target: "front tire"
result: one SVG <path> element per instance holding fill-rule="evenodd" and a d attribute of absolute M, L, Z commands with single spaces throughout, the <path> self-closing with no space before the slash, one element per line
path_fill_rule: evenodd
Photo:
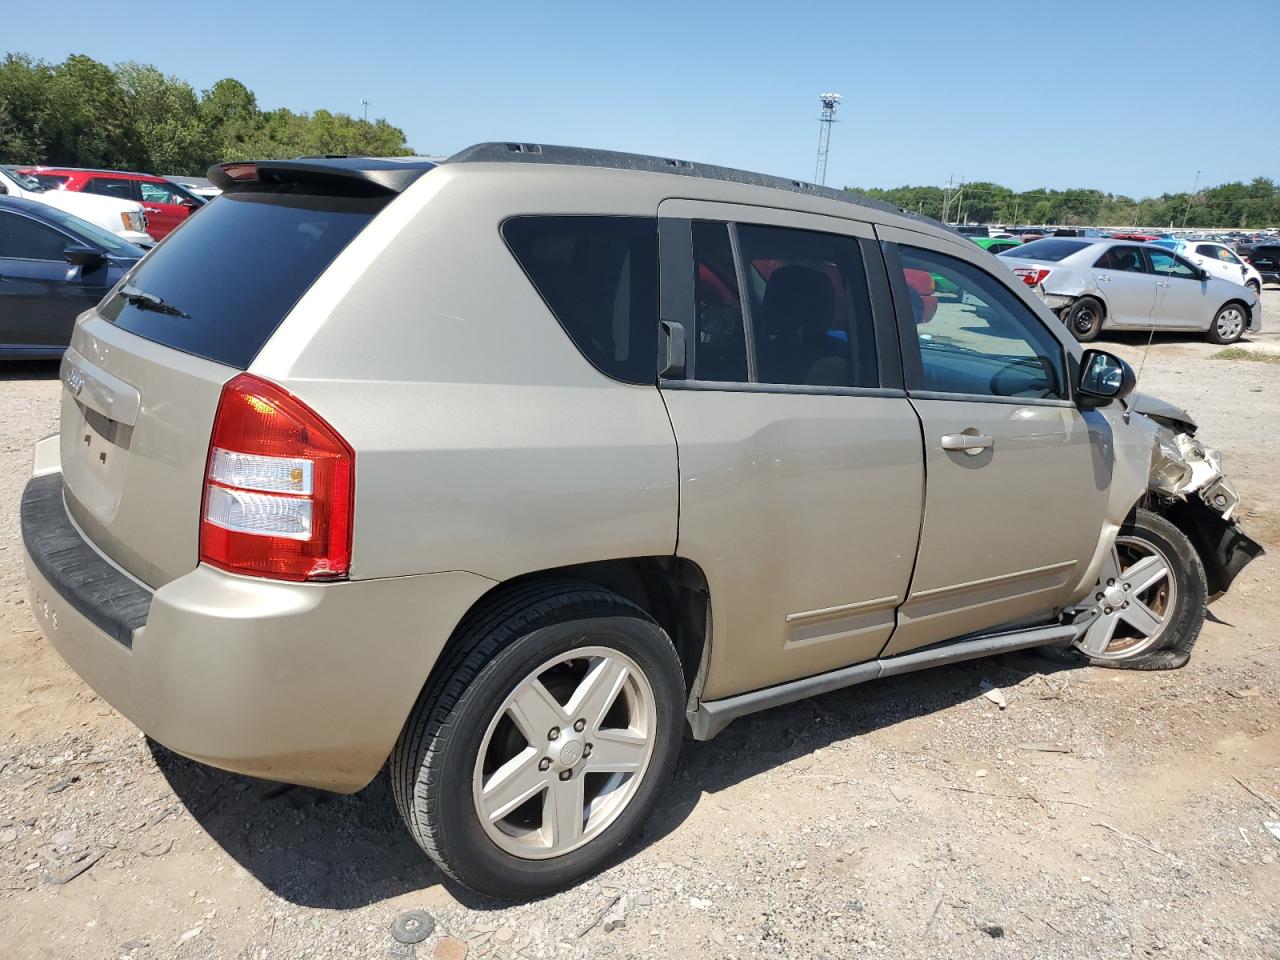
<path fill-rule="evenodd" d="M 1210 342 L 1222 345 L 1228 345 L 1236 342 L 1242 337 L 1247 325 L 1246 309 L 1239 302 L 1231 302 L 1223 306 L 1216 315 L 1206 335 Z"/>
<path fill-rule="evenodd" d="M 1246 282 L 1246 286 L 1250 289 L 1255 296 L 1261 296 L 1261 285 L 1258 281 L 1250 280 Z"/>
<path fill-rule="evenodd" d="M 1094 619 L 1076 646 L 1083 658 L 1095 666 L 1143 670 L 1174 669 L 1185 665 L 1206 617 L 1207 581 L 1200 558 L 1186 536 L 1163 516 L 1139 508 L 1117 534 L 1116 543 L 1082 614 Z"/>
<path fill-rule="evenodd" d="M 1091 342 L 1097 339 L 1101 331 L 1104 311 L 1102 305 L 1097 299 L 1085 296 L 1078 299 L 1069 307 L 1065 309 L 1062 315 L 1063 322 L 1078 342 Z"/>
<path fill-rule="evenodd" d="M 396 803 L 412 835 L 446 875 L 474 891 L 491 897 L 527 899 L 569 887 L 604 867 L 647 818 L 673 773 L 681 742 L 685 693 L 682 666 L 669 637 L 644 611 L 618 595 L 587 584 L 562 582 L 529 585 L 485 604 L 463 622 L 450 657 L 424 689 L 392 754 L 391 777 Z"/>

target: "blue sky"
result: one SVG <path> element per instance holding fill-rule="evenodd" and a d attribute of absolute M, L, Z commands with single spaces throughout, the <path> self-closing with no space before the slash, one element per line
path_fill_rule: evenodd
<path fill-rule="evenodd" d="M 360 115 L 362 96 L 370 101 L 370 113 L 400 126 L 420 153 L 445 153 L 484 140 L 526 140 L 631 150 L 812 180 L 818 133 L 818 93 L 830 90 L 845 96 L 832 139 L 828 185 L 942 184 L 949 176 L 998 181 L 1016 189 L 1092 187 L 1133 195 L 1189 189 L 1199 169 L 1202 185 L 1262 175 L 1280 178 L 1280 126 L 1273 118 L 1276 0 L 1231 3 L 1064 0 L 1054 3 L 990 2 L 832 3 L 786 2 L 523 2 L 275 2 L 261 6 L 212 5 L 112 6 L 75 0 L 57 5 L 58 15 L 9 18 L 2 48 L 57 61 L 76 51 L 106 62 L 148 61 L 202 89 L 223 76 L 235 76 L 254 90 L 263 108 L 328 109 Z M 1260 87 L 1247 78 L 1271 75 Z"/>

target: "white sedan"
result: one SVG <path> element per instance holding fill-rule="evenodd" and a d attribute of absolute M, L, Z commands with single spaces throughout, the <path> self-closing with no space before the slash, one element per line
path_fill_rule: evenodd
<path fill-rule="evenodd" d="M 1262 290 L 1262 277 L 1258 270 L 1244 261 L 1228 246 L 1216 241 L 1194 239 L 1154 240 L 1157 245 L 1167 247 L 1182 255 L 1195 265 L 1222 279 L 1248 286 L 1256 294 Z"/>

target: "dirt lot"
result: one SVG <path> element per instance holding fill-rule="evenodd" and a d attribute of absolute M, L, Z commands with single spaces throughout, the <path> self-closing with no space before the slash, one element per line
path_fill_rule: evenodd
<path fill-rule="evenodd" d="M 711 744 L 688 743 L 669 801 L 625 860 L 578 890 L 515 906 L 481 901 L 445 885 L 396 820 L 384 777 L 352 798 L 288 788 L 205 769 L 151 744 L 79 681 L 40 637 L 26 607 L 16 508 L 34 440 L 57 429 L 55 366 L 0 364 L 0 943 L 5 957 L 77 958 L 508 957 L 1084 957 L 1167 956 L 1280 958 L 1280 841 L 1263 824 L 1280 820 L 1280 616 L 1275 585 L 1280 544 L 1280 363 L 1210 358 L 1218 349 L 1197 341 L 1159 336 L 1147 361 L 1141 388 L 1191 408 L 1245 496 L 1245 524 L 1274 551 L 1251 567 L 1213 611 L 1189 667 L 1173 673 L 1142 674 L 1056 667 L 1034 655 L 1014 655 L 863 686 L 738 722 Z M 414 948 L 392 939 L 391 922 L 410 908 L 431 911 L 437 930 Z M 1268 290 L 1269 327 L 1280 331 L 1280 290 Z M 1113 345 L 1136 362 L 1145 344 L 1128 337 Z M 981 696 L 983 680 L 1003 690 L 1007 710 Z"/>

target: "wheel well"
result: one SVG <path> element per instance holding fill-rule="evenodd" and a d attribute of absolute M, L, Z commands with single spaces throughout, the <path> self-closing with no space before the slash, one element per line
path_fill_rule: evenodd
<path fill-rule="evenodd" d="M 1081 300 L 1086 299 L 1090 299 L 1099 305 L 1101 318 L 1105 320 L 1109 314 L 1108 306 L 1106 302 L 1100 294 L 1090 293 L 1086 293 L 1074 297 L 1068 305 L 1060 309 L 1059 316 L 1065 322 L 1070 313 Z"/>
<path fill-rule="evenodd" d="M 1109 313 L 1109 308 L 1104 298 L 1099 294 L 1088 293 L 1076 298 L 1073 305 L 1083 299 L 1087 298 L 1092 300 L 1100 306 L 1102 318 L 1106 319 Z"/>
<path fill-rule="evenodd" d="M 510 590 L 541 580 L 571 580 L 589 583 L 618 594 L 645 610 L 670 636 L 682 663 L 687 691 L 693 691 L 698 681 L 710 633 L 710 602 L 707 581 L 700 567 L 692 561 L 677 556 L 647 556 L 599 561 L 565 566 L 528 573 L 499 584 L 477 600 L 471 610 L 489 604 Z M 465 622 L 471 615 L 470 609 L 460 622 Z M 446 649 L 455 641 L 451 637 Z"/>

